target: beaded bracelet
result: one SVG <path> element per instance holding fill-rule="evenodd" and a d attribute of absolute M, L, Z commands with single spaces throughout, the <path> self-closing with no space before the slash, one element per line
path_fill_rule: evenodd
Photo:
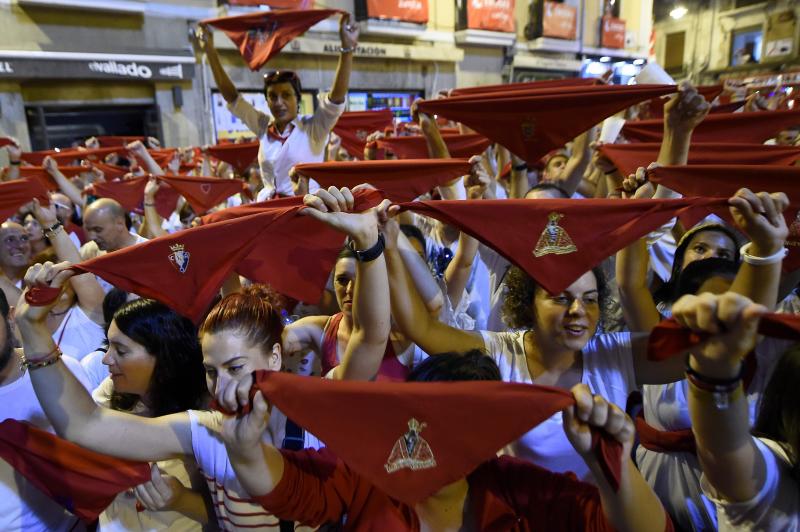
<path fill-rule="evenodd" d="M 62 353 L 59 347 L 55 346 L 48 354 L 43 357 L 31 360 L 23 354 L 21 361 L 21 364 L 24 369 L 34 370 L 49 366 L 59 361 L 62 357 Z"/>
<path fill-rule="evenodd" d="M 744 364 L 740 364 L 740 369 L 735 377 L 726 379 L 720 379 L 706 376 L 693 369 L 690 364 L 690 355 L 687 355 L 686 362 L 686 377 L 688 382 L 698 390 L 712 394 L 714 405 L 718 410 L 726 410 L 735 399 L 738 398 L 737 391 L 742 389 L 741 385 L 745 367 Z"/>

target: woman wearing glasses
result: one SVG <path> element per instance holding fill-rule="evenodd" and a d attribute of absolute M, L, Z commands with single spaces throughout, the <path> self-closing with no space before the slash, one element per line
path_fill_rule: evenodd
<path fill-rule="evenodd" d="M 356 47 L 359 33 L 358 25 L 350 22 L 350 15 L 344 14 L 340 21 L 340 56 L 331 92 L 319 95 L 319 105 L 312 115 L 297 116 L 301 97 L 301 84 L 297 75 L 290 71 L 276 71 L 264 76 L 264 90 L 269 109 L 269 114 L 256 109 L 240 95 L 222 66 L 214 45 L 212 32 L 203 26 L 198 35 L 202 48 L 206 53 L 215 81 L 231 112 L 245 123 L 261 142 L 258 160 L 264 188 L 259 192 L 257 199 L 261 201 L 277 195 L 287 196 L 295 194 L 288 172 L 296 164 L 303 163 L 322 162 L 331 130 L 344 110 L 352 65 L 352 55 Z M 315 192 L 313 182 L 310 192 Z"/>

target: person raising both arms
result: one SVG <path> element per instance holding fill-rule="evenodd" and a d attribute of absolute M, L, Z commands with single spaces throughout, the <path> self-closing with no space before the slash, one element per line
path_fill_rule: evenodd
<path fill-rule="evenodd" d="M 331 92 L 319 95 L 319 104 L 313 115 L 298 115 L 301 98 L 301 81 L 295 72 L 283 70 L 275 71 L 264 76 L 264 90 L 270 114 L 256 109 L 242 97 L 223 68 L 214 44 L 213 35 L 208 27 L 201 26 L 198 31 L 199 42 L 208 59 L 215 81 L 231 112 L 245 123 L 261 142 L 258 159 L 263 187 L 256 199 L 262 201 L 276 195 L 287 196 L 294 195 L 289 170 L 298 163 L 323 162 L 330 132 L 345 108 L 352 64 L 352 55 L 358 44 L 359 29 L 358 24 L 352 23 L 349 14 L 343 14 L 340 20 L 341 52 Z M 318 187 L 313 181 L 309 191 L 313 193 Z"/>

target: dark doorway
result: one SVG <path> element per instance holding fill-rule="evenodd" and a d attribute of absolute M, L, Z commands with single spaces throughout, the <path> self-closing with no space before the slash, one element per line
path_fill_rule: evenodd
<path fill-rule="evenodd" d="M 33 150 L 40 150 L 69 147 L 75 142 L 79 142 L 91 136 L 104 135 L 139 136 L 152 136 L 162 140 L 162 134 L 159 109 L 157 105 L 112 105 L 102 106 L 80 105 L 39 105 L 26 106 L 26 114 Z"/>

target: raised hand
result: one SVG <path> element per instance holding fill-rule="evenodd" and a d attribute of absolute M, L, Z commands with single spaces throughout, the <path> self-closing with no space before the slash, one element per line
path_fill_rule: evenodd
<path fill-rule="evenodd" d="M 155 199 L 155 197 L 159 189 L 160 185 L 158 179 L 154 176 L 150 176 L 147 183 L 145 187 L 144 193 L 145 203 L 152 203 Z"/>
<path fill-rule="evenodd" d="M 657 163 L 651 163 L 647 169 L 639 166 L 635 174 L 631 174 L 623 180 L 622 186 L 623 190 L 622 198 L 631 199 L 651 199 L 655 193 L 655 189 L 648 179 L 647 175 L 647 171 L 658 167 Z"/>
<path fill-rule="evenodd" d="M 304 198 L 305 207 L 300 214 L 310 216 L 346 234 L 352 238 L 359 249 L 368 249 L 377 242 L 378 228 L 377 211 L 388 208 L 389 203 L 386 199 L 380 207 L 356 214 L 351 212 L 354 205 L 354 198 L 351 190 L 345 187 L 340 188 L 330 187 L 326 190 L 321 188 L 313 194 L 307 194 Z"/>
<path fill-rule="evenodd" d="M 221 437 L 227 446 L 241 451 L 245 454 L 250 450 L 258 448 L 269 421 L 269 405 L 260 391 L 253 396 L 251 410 L 243 416 L 226 416 L 222 424 Z M 218 403 L 227 411 L 234 412 L 250 404 L 249 394 L 253 383 L 253 375 L 248 375 L 237 381 L 232 379 L 217 387 L 215 396 Z"/>
<path fill-rule="evenodd" d="M 698 93 L 694 86 L 687 82 L 683 82 L 679 88 L 678 94 L 672 98 L 665 104 L 664 109 L 665 123 L 672 129 L 676 131 L 691 131 L 706 117 L 710 109 L 710 106 L 703 96 Z"/>
<path fill-rule="evenodd" d="M 24 282 L 26 288 L 19 300 L 16 307 L 15 318 L 17 322 L 39 323 L 45 320 L 53 306 L 58 302 L 59 298 L 55 298 L 50 304 L 39 306 L 30 305 L 24 296 L 34 287 L 48 287 L 62 290 L 67 281 L 76 273 L 69 269 L 72 265 L 68 262 L 63 262 L 56 264 L 46 262 L 42 264 L 35 264 L 28 269 L 25 275 Z"/>
<path fill-rule="evenodd" d="M 586 459 L 595 460 L 592 456 L 592 442 L 591 429 L 596 428 L 604 431 L 623 445 L 623 456 L 629 455 L 632 446 L 635 432 L 633 423 L 629 416 L 620 408 L 599 395 L 593 395 L 586 384 L 579 384 L 570 389 L 577 403 L 563 411 L 563 425 L 566 436 L 577 452 Z"/>
<path fill-rule="evenodd" d="M 52 174 L 58 171 L 58 165 L 55 159 L 50 156 L 46 156 L 43 160 L 42 165 L 45 170 L 48 174 Z"/>
<path fill-rule="evenodd" d="M 44 229 L 51 227 L 58 222 L 55 207 L 52 203 L 46 207 L 42 206 L 40 202 L 36 197 L 31 203 L 31 211 L 36 219 L 42 227 Z"/>
<path fill-rule="evenodd" d="M 177 478 L 167 475 L 163 475 L 156 464 L 151 464 L 151 480 L 147 482 L 135 487 L 134 490 L 137 500 L 148 510 L 153 511 L 171 510 L 174 506 L 175 502 L 188 490 Z"/>
<path fill-rule="evenodd" d="M 358 23 L 353 22 L 349 13 L 341 15 L 340 22 L 340 32 L 341 44 L 343 48 L 355 49 L 358 44 L 358 41 L 360 30 Z"/>
<path fill-rule="evenodd" d="M 751 240 L 749 251 L 751 255 L 766 257 L 774 254 L 782 248 L 788 235 L 788 229 L 782 212 L 789 206 L 789 199 L 784 192 L 772 193 L 762 192 L 756 193 L 744 188 L 737 191 L 735 195 L 729 199 L 730 211 L 735 223 Z"/>

